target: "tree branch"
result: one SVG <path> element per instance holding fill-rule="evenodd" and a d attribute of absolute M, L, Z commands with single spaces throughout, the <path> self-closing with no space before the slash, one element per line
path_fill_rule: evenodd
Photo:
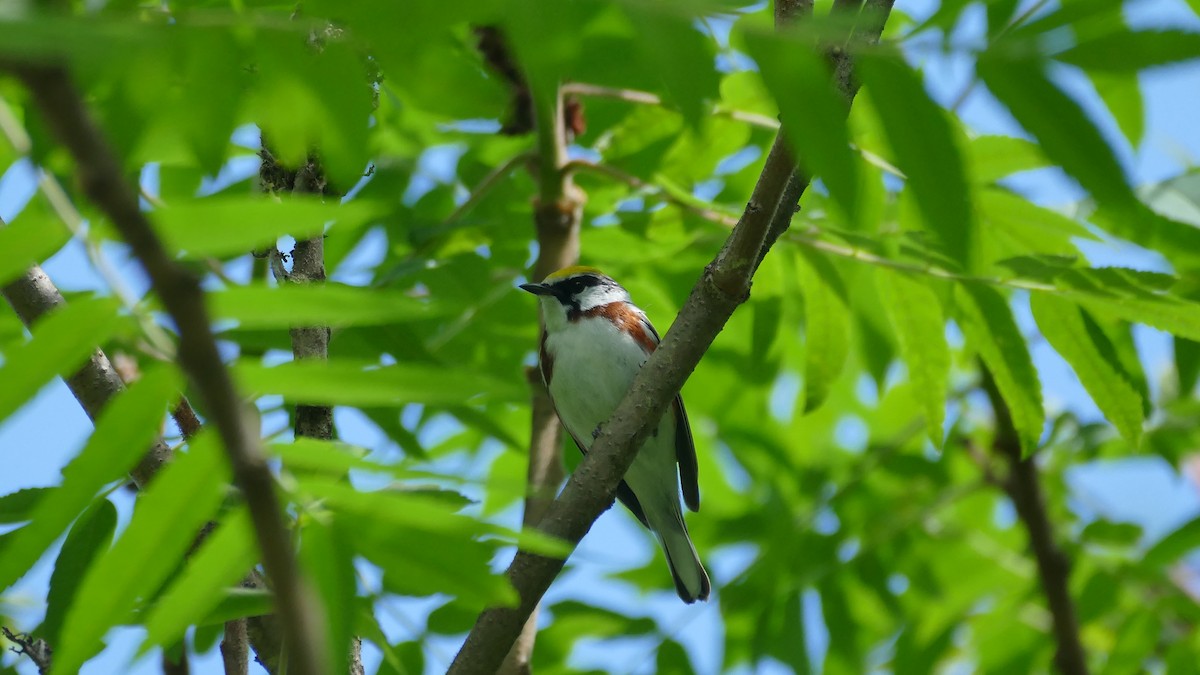
<path fill-rule="evenodd" d="M 243 618 L 226 622 L 224 637 L 220 645 L 220 651 L 222 656 L 224 675 L 248 675 L 249 664 L 247 620 Z"/>
<path fill-rule="evenodd" d="M 108 402 L 125 388 L 125 384 L 102 349 L 96 349 L 80 369 L 64 379 L 68 387 L 87 415 L 93 422 Z M 65 304 L 65 299 L 40 266 L 34 265 L 19 278 L 5 286 L 0 291 L 27 328 L 31 328 L 45 314 Z M 170 460 L 171 450 L 159 436 L 130 475 L 139 489 L 144 488 L 155 474 Z"/>
<path fill-rule="evenodd" d="M 1054 637 L 1057 645 L 1055 660 L 1058 669 L 1065 675 L 1085 675 L 1089 672 L 1085 653 L 1080 638 L 1076 610 L 1069 589 L 1070 562 L 1055 541 L 1052 526 L 1040 485 L 1038 470 L 1033 457 L 1022 459 L 1019 439 L 1011 418 L 1011 414 L 986 366 L 980 361 L 982 386 L 994 411 L 995 423 L 994 452 L 1004 458 L 1010 467 L 1009 474 L 1001 483 L 1029 534 L 1030 547 L 1036 560 L 1041 586 L 1052 616 Z"/>
<path fill-rule="evenodd" d="M 325 661 L 321 619 L 299 570 L 269 468 L 260 449 L 257 430 L 250 428 L 249 417 L 217 350 L 199 283 L 184 268 L 172 261 L 137 202 L 137 195 L 123 179 L 123 169 L 63 68 L 21 64 L 10 67 L 30 91 L 47 124 L 75 158 L 83 191 L 98 205 L 129 244 L 135 257 L 140 261 L 180 335 L 178 362 L 194 383 L 226 448 L 235 480 L 247 501 L 267 572 L 271 578 L 288 645 L 290 666 L 300 675 L 317 675 Z"/>
<path fill-rule="evenodd" d="M 35 665 L 38 669 L 39 675 L 45 675 L 50 672 L 52 661 L 52 654 L 49 645 L 43 640 L 24 633 L 15 633 L 6 627 L 0 626 L 3 636 L 15 645 L 11 649 L 15 654 L 27 656 Z"/>

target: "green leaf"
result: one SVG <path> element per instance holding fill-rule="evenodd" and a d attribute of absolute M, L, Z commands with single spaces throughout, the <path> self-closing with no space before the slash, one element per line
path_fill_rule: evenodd
<path fill-rule="evenodd" d="M 326 636 L 331 662 L 326 671 L 332 673 L 347 672 L 348 646 L 353 635 L 355 619 L 357 583 L 353 560 L 355 552 L 351 542 L 341 531 L 336 518 L 331 523 L 311 522 L 304 528 L 300 550 L 301 562 L 305 571 L 316 587 L 322 603 L 326 627 Z"/>
<path fill-rule="evenodd" d="M 1142 535 L 1142 527 L 1136 523 L 1124 522 L 1116 522 L 1103 519 L 1098 519 L 1088 524 L 1080 534 L 1080 539 L 1087 542 L 1113 546 L 1131 546 L 1137 543 Z"/>
<path fill-rule="evenodd" d="M 239 328 L 254 329 L 299 326 L 329 326 L 376 325 L 424 319 L 433 315 L 428 302 L 401 292 L 333 283 L 319 284 L 290 284 L 273 287 L 264 285 L 232 286 L 206 294 L 215 319 L 237 320 Z"/>
<path fill-rule="evenodd" d="M 32 512 L 39 502 L 47 495 L 54 492 L 57 488 L 41 487 L 22 489 L 4 496 L 0 496 L 0 524 L 15 524 L 30 520 Z"/>
<path fill-rule="evenodd" d="M 181 572 L 156 601 L 142 622 L 148 631 L 138 653 L 143 654 L 154 646 L 167 646 L 181 639 L 190 625 L 198 624 L 220 604 L 223 590 L 236 584 L 255 564 L 258 553 L 254 531 L 246 507 L 242 506 L 222 518 L 215 530 L 207 536 L 198 550 L 190 556 Z"/>
<path fill-rule="evenodd" d="M 63 620 L 75 597 L 79 584 L 88 568 L 99 553 L 107 550 L 111 544 L 117 521 L 117 510 L 107 498 L 101 498 L 80 516 L 69 532 L 59 554 L 50 580 L 46 616 L 41 629 L 43 638 L 51 645 L 59 644 Z"/>
<path fill-rule="evenodd" d="M 228 466 L 215 435 L 205 432 L 193 439 L 189 452 L 179 454 L 155 479 L 139 500 L 130 524 L 112 549 L 91 566 L 82 582 L 64 623 L 62 644 L 56 648 L 52 674 L 77 672 L 80 666 L 96 652 L 101 639 L 111 627 L 129 619 L 139 597 L 146 598 L 161 586 L 187 552 L 201 527 L 216 512 L 228 483 Z"/>
<path fill-rule="evenodd" d="M 1049 294 L 1038 293 L 1031 296 L 1031 309 L 1043 336 L 1070 365 L 1086 389 L 1105 416 L 1134 448 L 1138 447 L 1144 422 L 1142 399 L 1128 377 L 1123 373 L 1114 347 L 1094 320 L 1074 303 Z"/>
<path fill-rule="evenodd" d="M 267 615 L 274 611 L 274 605 L 273 594 L 267 589 L 237 588 L 226 588 L 219 594 L 217 604 L 197 624 L 202 625 L 220 625 L 231 620 L 242 618 Z"/>
<path fill-rule="evenodd" d="M 88 298 L 65 304 L 51 311 L 33 326 L 31 340 L 14 348 L 4 355 L 4 363 L 0 370 L 0 382 L 5 383 L 0 389 L 0 420 L 8 417 L 55 376 L 70 374 L 101 344 L 117 330 L 121 320 L 118 314 L 119 303 L 113 298 Z"/>
<path fill-rule="evenodd" d="M 942 447 L 946 397 L 950 368 L 950 352 L 945 336 L 945 322 L 938 297 L 928 286 L 906 275 L 881 268 L 875 273 L 880 294 L 899 341 L 902 355 L 909 371 L 909 377 L 923 407 L 927 432 L 935 446 Z"/>
<path fill-rule="evenodd" d="M 341 204 L 298 198 L 275 200 L 265 197 L 215 197 L 176 204 L 153 211 L 158 231 L 172 252 L 194 258 L 243 254 L 274 245 L 281 236 L 288 235 L 298 239 L 307 238 L 321 234 L 329 222 L 337 221 L 339 227 L 358 227 L 379 212 L 381 205 L 372 202 L 354 200 Z"/>
<path fill-rule="evenodd" d="M 1036 144 L 1024 139 L 1006 136 L 987 135 L 971 139 L 966 146 L 966 160 L 970 170 L 970 177 L 973 182 L 979 184 L 990 184 L 1015 173 L 1042 168 L 1050 164 Z"/>
<path fill-rule="evenodd" d="M 1148 568 L 1159 568 L 1172 564 L 1181 557 L 1200 546 L 1200 518 L 1195 518 L 1164 537 L 1146 551 L 1141 563 Z"/>
<path fill-rule="evenodd" d="M 30 523 L 14 533 L 0 561 L 0 588 L 7 588 L 24 574 L 79 513 L 85 509 L 102 487 L 125 476 L 149 448 L 159 433 L 168 403 L 178 390 L 177 374 L 171 367 L 161 367 L 146 371 L 141 378 L 107 405 L 100 414 L 95 429 L 82 451 L 64 468 L 61 486 L 44 494 L 30 513 Z"/>
<path fill-rule="evenodd" d="M 1049 80 L 1042 66 L 1032 62 L 1015 61 L 990 56 L 979 59 L 977 70 L 992 93 L 1004 103 L 1020 124 L 1038 140 L 1043 151 L 1086 189 L 1101 208 L 1099 215 L 1108 214 L 1102 222 L 1113 234 L 1161 252 L 1171 260 L 1187 264 L 1200 261 L 1200 229 L 1159 215 L 1140 201 L 1130 187 L 1122 169 L 1105 139 L 1080 106 Z"/>
<path fill-rule="evenodd" d="M 436 405 L 455 405 L 485 394 L 489 399 L 516 401 L 526 392 L 516 383 L 501 383 L 470 373 L 449 368 L 405 363 L 382 366 L 364 364 L 335 359 L 327 362 L 313 361 L 288 362 L 271 368 L 255 362 L 240 361 L 233 368 L 244 390 L 258 394 L 279 394 L 294 402 L 316 405 L 337 405 L 370 406 L 401 405 L 415 402 Z"/>
<path fill-rule="evenodd" d="M 849 350 L 850 315 L 846 290 L 840 276 L 827 257 L 807 249 L 800 249 L 796 259 L 799 279 L 804 295 L 805 329 L 805 412 L 812 411 L 821 405 L 828 395 L 833 382 L 843 369 Z"/>
<path fill-rule="evenodd" d="M 70 239 L 70 232 L 59 222 L 46 222 L 41 218 L 18 216 L 10 226 L 0 225 L 0 250 L 5 253 L 0 257 L 0 287 L 8 284 L 34 265 L 49 258 Z"/>
<path fill-rule="evenodd" d="M 1197 383 L 1200 379 L 1200 342 L 1189 340 L 1185 338 L 1175 337 L 1174 342 L 1175 361 L 1179 392 L 1179 396 L 1188 396 L 1196 387 Z"/>
<path fill-rule="evenodd" d="M 712 41 L 694 27 L 694 17 L 677 10 L 686 6 L 661 3 L 629 3 L 623 7 L 637 27 L 635 43 L 644 54 L 645 62 L 662 80 L 670 99 L 676 103 L 684 116 L 694 127 L 704 115 L 707 99 L 717 99 L 719 86 L 718 73 L 712 67 L 697 67 L 697 64 L 711 64 L 715 56 Z"/>
<path fill-rule="evenodd" d="M 747 48 L 761 70 L 763 79 L 778 102 L 787 139 L 793 148 L 798 161 L 811 176 L 819 176 L 828 188 L 833 199 L 852 222 L 858 222 L 861 216 L 857 156 L 850 148 L 846 102 L 832 87 L 833 78 L 823 60 L 814 53 L 812 45 L 774 33 L 751 33 L 746 36 Z"/>
<path fill-rule="evenodd" d="M 1200 341 L 1200 304 L 1182 301 L 1167 295 L 1132 297 L 1100 292 L 1090 292 L 1067 290 L 1060 294 L 1075 301 L 1095 314 L 1113 317 L 1159 329 L 1180 337 Z"/>
<path fill-rule="evenodd" d="M 972 268 L 975 225 L 962 158 L 946 113 L 930 99 L 923 86 L 920 76 L 897 55 L 864 57 L 857 64 L 894 153 L 899 167 L 907 175 L 907 188 L 911 190 L 927 227 L 938 236 L 951 258 L 966 269 Z"/>
<path fill-rule="evenodd" d="M 1136 73 L 1090 73 L 1090 78 L 1098 94 L 1109 110 L 1121 131 L 1135 150 L 1140 145 L 1145 129 L 1145 113 L 1139 80 Z"/>
<path fill-rule="evenodd" d="M 956 289 L 960 325 L 969 343 L 979 354 L 991 372 L 1001 395 L 1010 410 L 1012 421 L 1019 438 L 1023 457 L 1028 457 L 1036 450 L 1044 425 L 1040 383 L 1026 344 L 1015 322 L 1011 310 L 1003 297 L 991 287 L 975 282 L 961 282 Z"/>
<path fill-rule="evenodd" d="M 1090 71 L 1104 71 L 1133 72 L 1151 67 L 1193 60 L 1200 58 L 1200 33 L 1177 30 L 1160 30 L 1138 31 L 1119 30 L 1078 41 L 1074 46 L 1057 55 L 1056 59 Z"/>

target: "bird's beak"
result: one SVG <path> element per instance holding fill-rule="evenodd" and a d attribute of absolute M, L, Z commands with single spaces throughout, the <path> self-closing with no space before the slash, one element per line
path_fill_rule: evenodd
<path fill-rule="evenodd" d="M 544 284 L 534 283 L 527 283 L 519 286 L 519 288 L 535 295 L 552 296 L 555 294 L 550 287 Z"/>

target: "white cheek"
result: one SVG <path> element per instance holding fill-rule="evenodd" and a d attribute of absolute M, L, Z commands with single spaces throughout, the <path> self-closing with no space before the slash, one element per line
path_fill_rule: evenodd
<path fill-rule="evenodd" d="M 542 311 L 543 320 L 548 331 L 556 331 L 565 327 L 568 323 L 566 308 L 559 302 L 557 298 L 551 297 L 543 296 L 539 298 Z"/>

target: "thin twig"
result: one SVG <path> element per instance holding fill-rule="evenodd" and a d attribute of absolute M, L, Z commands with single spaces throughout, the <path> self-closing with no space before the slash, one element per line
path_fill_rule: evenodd
<path fill-rule="evenodd" d="M 15 645 L 10 650 L 19 655 L 25 655 L 33 662 L 38 669 L 39 675 L 45 675 L 50 672 L 52 663 L 52 651 L 46 641 L 25 633 L 15 633 L 5 626 L 0 626 L 3 636 Z"/>
<path fill-rule="evenodd" d="M 317 675 L 325 661 L 322 621 L 297 564 L 271 472 L 259 445 L 257 430 L 249 426 L 250 417 L 217 350 L 201 287 L 188 271 L 172 260 L 139 205 L 136 192 L 124 181 L 122 167 L 63 68 L 20 64 L 10 67 L 30 91 L 47 124 L 75 158 L 83 191 L 104 211 L 142 265 L 179 332 L 178 362 L 194 383 L 229 456 L 235 479 L 243 494 L 252 517 L 265 566 L 272 581 L 296 675 Z"/>
<path fill-rule="evenodd" d="M 636 190 L 645 190 L 652 191 L 666 201 L 679 207 L 699 217 L 731 228 L 738 223 L 738 219 L 735 215 L 724 213 L 715 209 L 704 207 L 679 198 L 671 193 L 654 184 L 646 182 L 639 178 L 607 164 L 596 163 L 584 160 L 574 160 L 565 164 L 562 168 L 563 173 L 569 175 L 580 171 L 584 171 L 604 175 L 630 186 Z"/>
<path fill-rule="evenodd" d="M 465 201 L 456 207 L 454 211 L 444 219 L 443 224 L 448 225 L 458 222 L 463 216 L 480 203 L 485 196 L 505 177 L 521 165 L 530 161 L 534 156 L 530 153 L 522 153 L 511 158 L 488 173 L 470 193 Z"/>
<path fill-rule="evenodd" d="M 643 105 L 661 106 L 665 102 L 656 94 L 645 91 L 575 82 L 566 84 L 562 88 L 563 94 L 608 98 Z M 768 130 L 777 130 L 780 124 L 778 120 L 769 116 L 752 112 L 726 108 L 721 106 L 715 106 L 712 110 L 713 114 Z"/>

